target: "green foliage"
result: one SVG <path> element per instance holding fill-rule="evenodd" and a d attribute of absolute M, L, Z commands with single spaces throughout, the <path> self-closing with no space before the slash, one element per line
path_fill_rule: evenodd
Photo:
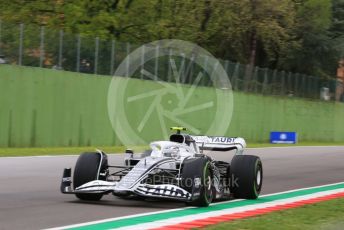
<path fill-rule="evenodd" d="M 249 63 L 250 53 L 253 49 L 252 44 L 253 39 L 256 39 L 257 45 L 256 49 L 257 57 L 255 64 L 276 68 L 285 55 L 286 51 L 292 47 L 297 46 L 297 42 L 291 41 L 294 36 L 293 29 L 295 25 L 295 12 L 293 9 L 293 4 L 289 1 L 281 0 L 263 0 L 259 1 L 251 0 L 243 1 L 228 1 L 227 5 L 223 9 L 224 11 L 231 12 L 231 17 L 223 17 L 224 23 L 226 30 L 223 25 L 219 29 L 218 40 L 224 39 L 226 43 L 222 49 L 226 49 L 226 47 L 230 47 L 229 51 L 226 56 L 231 59 L 237 59 L 242 62 Z"/>
<path fill-rule="evenodd" d="M 344 55 L 344 0 L 200 0 L 104 0 L 100 1 L 90 0 L 79 1 L 61 0 L 16 0 L 10 1 L 0 0 L 0 19 L 6 22 L 45 25 L 49 28 L 56 29 L 62 28 L 64 31 L 90 37 L 99 37 L 104 40 L 115 39 L 119 41 L 140 44 L 154 40 L 170 38 L 187 40 L 198 44 L 206 48 L 220 58 L 272 68 L 276 68 L 325 77 L 334 77 L 335 72 L 340 54 Z"/>
<path fill-rule="evenodd" d="M 294 50 L 290 50 L 289 55 L 290 58 L 287 62 L 286 68 L 296 71 L 302 70 L 303 73 L 316 75 L 325 78 L 333 78 L 335 75 L 338 61 L 340 58 L 340 50 L 341 46 L 338 39 L 335 39 L 336 36 L 341 37 L 344 35 L 344 31 L 337 27 L 338 20 L 335 18 L 344 17 L 337 13 L 344 10 L 344 4 L 340 5 L 338 0 L 304 0 L 296 7 L 298 24 L 295 29 L 301 44 L 299 48 Z"/>
<path fill-rule="evenodd" d="M 332 26 L 330 30 L 331 36 L 334 41 L 335 45 L 335 48 L 340 52 L 342 57 L 344 57 L 344 0 L 334 0 L 333 3 L 332 7 L 333 13 L 333 21 Z"/>

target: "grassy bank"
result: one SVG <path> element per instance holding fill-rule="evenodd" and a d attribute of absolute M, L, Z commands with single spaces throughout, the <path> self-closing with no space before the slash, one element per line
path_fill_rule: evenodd
<path fill-rule="evenodd" d="M 38 156 L 43 155 L 41 156 L 54 155 L 77 155 L 83 152 L 95 151 L 95 149 L 99 149 L 107 153 L 122 153 L 125 151 L 126 147 L 122 146 L 110 146 L 112 147 L 107 146 L 103 147 L 97 146 L 98 147 L 89 146 L 87 147 L 56 147 L 34 148 L 0 148 L 0 157 L 17 156 Z M 146 148 L 142 147 L 133 147 L 133 149 L 137 151 L 141 151 Z"/>
<path fill-rule="evenodd" d="M 248 230 L 252 229 L 257 230 L 276 229 L 283 230 L 296 229 L 304 230 L 323 229 L 343 229 L 344 223 L 344 197 L 339 199 L 336 199 L 322 202 L 293 209 L 286 210 L 251 218 L 226 222 L 208 227 L 205 229 L 212 230 L 228 230 L 233 229 Z"/>
<path fill-rule="evenodd" d="M 300 146 L 344 146 L 344 142 L 299 142 L 301 143 L 293 144 L 279 144 L 261 143 L 248 143 L 247 145 L 248 148 L 271 147 L 283 147 Z"/>
<path fill-rule="evenodd" d="M 82 152 L 93 151 L 97 148 L 102 150 L 108 153 L 123 153 L 127 147 L 121 146 L 89 146 L 87 147 L 53 147 L 31 148 L 0 148 L 0 157 L 11 156 L 28 156 L 51 155 L 71 155 L 78 154 Z M 302 146 L 334 146 L 339 145 L 344 146 L 344 143 L 337 143 L 307 142 L 299 143 L 295 145 L 291 144 L 280 144 L 258 143 L 252 143 L 248 144 L 248 148 L 254 148 L 275 147 L 279 147 Z M 149 148 L 146 146 L 132 146 L 128 148 L 132 148 L 135 152 L 140 151 Z"/>

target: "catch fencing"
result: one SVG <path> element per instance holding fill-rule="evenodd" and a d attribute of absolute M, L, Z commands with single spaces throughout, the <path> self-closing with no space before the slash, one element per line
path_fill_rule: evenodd
<path fill-rule="evenodd" d="M 77 34 L 66 33 L 62 30 L 58 30 L 36 25 L 14 24 L 7 23 L 0 21 L 0 57 L 8 63 L 17 65 L 47 68 L 92 74 L 103 75 L 113 75 L 119 64 L 123 61 L 126 56 L 140 46 L 113 40 L 104 40 L 98 37 L 90 37 Z M 302 74 L 257 67 L 251 68 L 250 66 L 232 62 L 228 60 L 219 60 L 223 66 L 230 80 L 234 90 L 266 95 L 273 95 L 319 99 L 322 91 L 324 92 L 323 99 L 328 100 L 334 98 L 336 86 L 336 81 Z M 172 49 L 168 57 L 162 57 L 158 55 L 160 47 L 156 45 L 156 58 L 150 60 L 145 62 L 145 55 L 142 55 L 142 60 L 145 64 L 145 68 L 152 72 L 156 78 L 152 80 L 175 81 L 172 75 L 170 58 L 172 57 L 176 60 L 176 64 L 184 67 L 181 71 L 182 82 L 188 84 L 192 84 L 195 80 L 199 71 L 206 71 L 198 66 L 190 60 L 184 58 L 182 53 L 173 53 Z M 137 72 L 128 77 L 143 79 L 149 79 L 144 74 Z M 205 86 L 212 86 L 209 76 L 204 78 L 199 84 Z M 205 67 L 207 63 L 207 58 L 205 55 L 204 60 Z M 205 72 L 203 76 L 208 76 Z"/>

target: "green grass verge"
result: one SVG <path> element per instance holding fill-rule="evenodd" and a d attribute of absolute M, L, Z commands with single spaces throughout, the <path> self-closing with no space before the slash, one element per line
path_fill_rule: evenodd
<path fill-rule="evenodd" d="M 50 155 L 71 155 L 78 154 L 89 151 L 93 151 L 97 148 L 102 150 L 107 153 L 123 153 L 127 147 L 122 146 L 99 146 L 97 147 L 89 146 L 87 147 L 50 147 L 28 148 L 0 148 L 0 157 L 11 156 L 27 156 Z M 258 143 L 249 143 L 247 148 L 268 147 L 279 147 L 302 146 L 325 146 L 344 145 L 344 143 L 312 142 L 302 142 L 304 143 L 299 143 L 295 145 L 291 144 L 280 144 Z M 142 151 L 148 148 L 148 146 L 132 146 L 127 148 L 133 149 L 136 152 Z"/>
<path fill-rule="evenodd" d="M 220 224 L 207 227 L 208 230 L 229 230 L 233 229 L 248 230 L 254 229 L 255 230 L 261 230 L 272 229 L 287 230 L 292 229 L 296 230 L 331 229 L 343 229 L 344 223 L 344 198 L 341 198 L 304 206 L 298 208 L 274 212 L 269 214 L 245 219 L 226 222 Z"/>
<path fill-rule="evenodd" d="M 280 144 L 262 143 L 247 143 L 247 147 L 249 148 L 266 147 L 282 147 L 299 146 L 344 146 L 344 142 L 299 142 L 301 143 L 293 144 Z"/>
<path fill-rule="evenodd" d="M 43 155 L 41 156 L 52 155 L 77 155 L 83 152 L 95 151 L 95 149 L 99 149 L 107 153 L 122 153 L 125 151 L 126 147 L 122 146 L 104 147 L 96 147 L 91 146 L 87 147 L 63 147 L 29 148 L 0 148 L 0 157 L 11 156 L 38 156 Z M 141 151 L 145 149 L 147 149 L 147 147 L 143 146 L 136 146 L 131 148 L 135 150 L 136 151 Z"/>

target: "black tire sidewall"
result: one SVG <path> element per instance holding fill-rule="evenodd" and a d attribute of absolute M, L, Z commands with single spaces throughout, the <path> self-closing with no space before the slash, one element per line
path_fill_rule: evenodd
<path fill-rule="evenodd" d="M 99 178 L 98 172 L 99 170 L 99 165 L 102 164 L 101 166 L 101 170 L 100 171 L 104 170 L 107 166 L 107 158 L 105 154 L 100 155 L 100 153 L 93 152 L 89 152 L 91 153 L 84 153 L 79 156 L 75 166 L 73 177 L 73 185 L 74 189 L 84 184 L 94 180 L 101 179 L 105 179 L 103 178 Z M 84 194 L 78 193 L 80 194 L 75 194 L 79 199 L 86 200 L 100 200 L 103 195 L 101 194 Z M 100 163 L 102 157 L 103 157 L 103 161 L 101 162 Z"/>
<path fill-rule="evenodd" d="M 256 194 L 256 197 L 258 197 L 260 193 L 262 187 L 263 179 L 263 172 L 261 160 L 259 158 L 256 160 L 255 167 L 255 177 L 254 186 L 255 186 L 254 190 Z M 260 182 L 258 185 L 258 173 L 260 170 Z"/>
<path fill-rule="evenodd" d="M 235 155 L 232 160 L 230 168 L 231 176 L 231 183 L 231 191 L 235 198 L 248 199 L 256 199 L 259 195 L 262 187 L 263 179 L 263 169 L 261 161 L 259 157 L 250 155 Z M 258 186 L 257 179 L 257 173 L 259 170 L 261 174 L 260 184 Z"/>
<path fill-rule="evenodd" d="M 209 175 L 212 183 L 212 174 L 210 166 L 210 161 L 204 157 L 199 158 L 194 158 L 185 160 L 181 174 L 181 187 L 187 191 L 192 194 L 193 199 L 189 204 L 196 206 L 200 206 L 203 207 L 207 206 L 212 202 L 214 194 L 212 184 L 209 191 L 206 182 Z M 201 185 L 199 186 L 195 185 L 195 178 L 201 178 Z M 212 194 L 209 196 L 209 192 Z"/>
<path fill-rule="evenodd" d="M 207 206 L 212 202 L 214 194 L 213 193 L 212 176 L 209 163 L 211 162 L 207 161 L 203 168 L 202 185 L 203 187 L 201 191 L 201 196 L 203 196 L 205 206 Z M 208 181 L 208 177 L 210 177 L 210 182 Z M 209 187 L 210 184 L 210 189 Z"/>

